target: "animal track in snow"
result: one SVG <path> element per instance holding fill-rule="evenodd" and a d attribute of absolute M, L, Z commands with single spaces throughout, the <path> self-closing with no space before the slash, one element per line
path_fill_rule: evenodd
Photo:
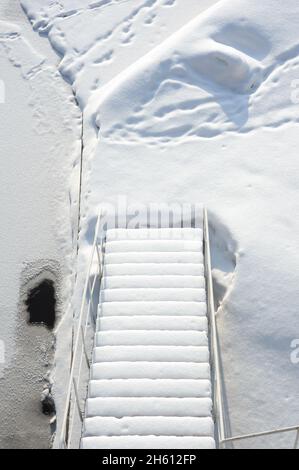
<path fill-rule="evenodd" d="M 127 45 L 131 43 L 135 37 L 135 34 L 132 33 L 128 35 L 120 42 L 124 45 Z"/>
<path fill-rule="evenodd" d="M 299 75 L 299 62 L 297 58 L 290 59 L 290 53 L 287 61 L 275 70 L 262 64 L 261 60 L 269 55 L 269 42 L 248 25 L 248 29 L 235 27 L 228 35 L 225 28 L 219 32 L 199 41 L 183 41 L 163 55 L 163 45 L 161 49 L 161 58 L 156 58 L 153 64 L 146 63 L 134 78 L 134 83 L 119 84 L 119 90 L 123 95 L 122 86 L 126 89 L 125 95 L 130 95 L 129 87 L 134 87 L 134 106 L 139 109 L 132 114 L 129 105 L 126 112 L 115 114 L 115 120 L 103 130 L 103 137 L 116 141 L 121 136 L 132 142 L 144 142 L 149 145 L 174 145 L 190 140 L 201 138 L 212 138 L 227 132 L 248 133 L 261 126 L 273 128 L 299 121 L 297 107 L 291 104 L 289 83 Z M 273 89 L 278 86 L 286 92 L 276 95 Z M 273 99 L 266 99 L 269 93 L 273 94 Z M 234 41 L 238 41 L 238 48 L 233 47 Z M 281 82 L 285 80 L 285 86 L 281 87 Z M 255 44 L 251 40 L 255 34 Z M 117 96 L 117 87 L 114 92 Z"/>
<path fill-rule="evenodd" d="M 156 14 L 152 12 L 153 13 L 151 13 L 145 18 L 144 23 L 144 24 L 149 25 L 151 25 L 154 21 L 157 15 Z"/>
<path fill-rule="evenodd" d="M 113 57 L 113 50 L 110 50 L 108 51 L 96 60 L 95 59 L 94 64 L 100 64 L 102 63 L 111 61 Z"/>
<path fill-rule="evenodd" d="M 163 6 L 173 6 L 176 2 L 176 0 L 164 0 Z"/>

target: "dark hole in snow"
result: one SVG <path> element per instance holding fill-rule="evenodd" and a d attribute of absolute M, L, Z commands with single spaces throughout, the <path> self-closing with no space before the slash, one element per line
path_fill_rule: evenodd
<path fill-rule="evenodd" d="M 51 329 L 54 327 L 56 314 L 55 309 L 56 303 L 54 281 L 46 279 L 41 282 L 35 287 L 30 290 L 26 302 L 27 310 L 29 314 L 29 323 L 38 324 L 43 324 Z"/>
<path fill-rule="evenodd" d="M 51 415 L 55 414 L 56 410 L 55 403 L 53 397 L 49 394 L 48 394 L 42 399 L 41 404 L 42 402 L 42 410 L 43 414 L 47 415 Z"/>

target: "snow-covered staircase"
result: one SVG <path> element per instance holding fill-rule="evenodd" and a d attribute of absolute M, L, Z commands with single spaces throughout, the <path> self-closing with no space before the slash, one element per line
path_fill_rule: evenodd
<path fill-rule="evenodd" d="M 146 448 L 215 448 L 212 413 L 211 386 L 207 329 L 206 300 L 201 229 L 187 228 L 157 229 L 115 229 L 107 231 L 106 236 L 104 269 L 88 394 L 86 404 L 83 434 L 81 448 Z"/>

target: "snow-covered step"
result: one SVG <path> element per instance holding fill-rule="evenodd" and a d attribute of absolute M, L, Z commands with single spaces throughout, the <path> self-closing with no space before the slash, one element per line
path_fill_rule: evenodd
<path fill-rule="evenodd" d="M 205 301 L 205 289 L 196 288 L 198 289 L 192 288 L 131 288 L 129 289 L 104 289 L 101 294 L 100 298 L 102 303 L 103 302 L 138 301 L 184 301 L 201 302 Z"/>
<path fill-rule="evenodd" d="M 188 330 L 207 331 L 207 318 L 204 316 L 169 316 L 147 315 L 140 316 L 134 315 L 136 316 L 104 316 L 98 318 L 97 327 L 97 331 L 124 330 Z"/>
<path fill-rule="evenodd" d="M 86 404 L 85 417 L 104 416 L 110 416 L 118 418 L 126 416 L 180 416 L 211 417 L 212 402 L 210 398 L 187 398 L 153 397 L 104 397 L 88 398 Z"/>
<path fill-rule="evenodd" d="M 208 340 L 205 332 L 193 331 L 184 331 L 164 330 L 160 331 L 152 330 L 119 330 L 115 331 L 105 331 L 96 333 L 95 346 L 110 346 L 115 345 L 119 346 L 126 345 L 142 345 L 144 346 L 148 345 L 185 346 L 208 346 Z"/>
<path fill-rule="evenodd" d="M 124 240 L 164 240 L 162 239 L 171 240 L 202 240 L 202 230 L 199 228 L 155 228 L 125 229 L 119 228 L 121 229 L 111 229 L 107 230 L 106 235 L 106 242 Z"/>
<path fill-rule="evenodd" d="M 155 240 L 133 240 L 127 239 L 129 240 L 118 240 L 107 242 L 105 245 L 105 253 L 117 253 L 140 252 L 165 252 L 169 251 L 173 252 L 180 251 L 187 251 L 202 252 L 202 239 L 190 240 L 183 239 L 181 240 L 174 240 L 170 239 L 162 240 L 161 239 Z"/>
<path fill-rule="evenodd" d="M 204 268 L 203 264 L 194 263 L 180 263 L 176 262 L 170 263 L 156 263 L 152 262 L 144 264 L 140 263 L 125 263 L 105 264 L 103 271 L 104 275 L 105 276 L 143 275 L 153 276 L 158 275 L 177 275 L 204 276 Z"/>
<path fill-rule="evenodd" d="M 201 362 L 205 363 L 209 361 L 209 351 L 207 346 L 157 346 L 118 346 L 108 346 L 96 347 L 93 352 L 93 363 L 103 362 L 136 361 L 146 361 L 150 362 L 154 361 L 175 362 Z"/>
<path fill-rule="evenodd" d="M 206 316 L 206 301 L 201 302 L 171 301 L 129 301 L 117 302 L 113 302 L 106 302 L 100 305 L 99 313 L 104 316 L 141 315 L 165 315 L 172 316 L 176 315 L 181 316 L 194 316 L 192 315 Z"/>
<path fill-rule="evenodd" d="M 105 251 L 106 255 L 109 253 L 117 253 L 140 252 L 186 252 L 184 251 L 193 252 L 201 252 L 202 248 L 202 239 L 194 240 L 170 240 L 172 239 L 164 240 L 132 240 L 128 240 L 107 242 L 105 245 Z"/>
<path fill-rule="evenodd" d="M 97 380 L 100 379 L 129 379 L 134 378 L 163 379 L 210 379 L 210 368 L 208 363 L 170 362 L 155 362 L 131 361 L 129 362 L 123 361 L 117 362 L 95 363 L 91 367 L 91 379 Z"/>
<path fill-rule="evenodd" d="M 155 263 L 159 264 L 164 263 L 170 264 L 169 263 L 203 263 L 203 256 L 201 252 L 165 252 L 140 252 L 111 253 L 105 254 L 105 264 L 107 265 L 111 264 L 134 263 Z"/>
<path fill-rule="evenodd" d="M 84 434 L 86 437 L 91 436 L 103 436 L 140 435 L 189 436 L 194 436 L 198 435 L 211 437 L 213 434 L 213 420 L 209 417 L 176 417 L 154 416 L 136 416 L 132 417 L 114 418 L 116 417 L 99 417 L 87 418 L 85 421 Z"/>
<path fill-rule="evenodd" d="M 146 436 L 110 436 L 84 437 L 81 441 L 81 448 L 84 449 L 215 449 L 215 442 L 212 437 L 178 436 L 156 436 L 148 435 Z"/>
<path fill-rule="evenodd" d="M 205 281 L 204 276 L 176 275 L 154 275 L 150 276 L 144 275 L 123 275 L 119 276 L 107 276 L 102 279 L 102 289 L 111 289 L 134 288 L 169 288 L 170 285 L 173 288 L 198 288 L 203 289 L 205 286 Z"/>
<path fill-rule="evenodd" d="M 137 397 L 175 397 L 179 398 L 194 397 L 211 397 L 211 385 L 210 380 L 204 379 L 200 380 L 188 379 L 117 379 L 108 380 L 104 379 L 102 380 L 91 380 L 89 384 L 89 397 L 129 397 L 133 395 Z"/>

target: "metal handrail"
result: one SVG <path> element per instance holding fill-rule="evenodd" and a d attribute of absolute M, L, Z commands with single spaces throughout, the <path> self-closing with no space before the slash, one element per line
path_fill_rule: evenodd
<path fill-rule="evenodd" d="M 203 216 L 203 233 L 204 247 L 205 269 L 207 284 L 207 298 L 208 312 L 210 331 L 210 341 L 213 387 L 213 397 L 214 415 L 217 432 L 218 448 L 225 448 L 225 444 L 252 438 L 289 432 L 296 431 L 296 436 L 293 449 L 297 449 L 299 444 L 299 425 L 295 426 L 278 428 L 277 429 L 254 433 L 229 437 L 225 436 L 224 416 L 223 405 L 222 380 L 220 366 L 219 342 L 217 324 L 214 303 L 213 285 L 211 263 L 211 255 L 209 235 L 209 225 L 207 209 L 204 207 Z"/>
<path fill-rule="evenodd" d="M 218 334 L 215 311 L 214 303 L 213 282 L 212 278 L 211 259 L 209 232 L 209 225 L 207 209 L 204 207 L 203 214 L 203 230 L 204 252 L 205 271 L 207 284 L 207 299 L 208 315 L 210 330 L 210 341 L 213 390 L 213 395 L 214 415 L 217 428 L 217 437 L 219 447 L 224 440 L 225 433 L 224 426 L 224 419 L 222 399 L 222 385 L 220 367 L 220 358 L 218 342 Z"/>
<path fill-rule="evenodd" d="M 88 368 L 90 367 L 86 343 L 86 337 L 88 325 L 90 320 L 91 308 L 91 302 L 96 286 L 97 278 L 100 286 L 103 268 L 103 248 L 101 239 L 101 248 L 99 251 L 98 241 L 98 237 L 101 221 L 101 212 L 97 221 L 94 239 L 91 251 L 90 262 L 88 268 L 83 291 L 80 313 L 78 318 L 76 335 L 72 352 L 72 356 L 69 379 L 62 424 L 59 442 L 59 446 L 61 449 L 69 448 L 71 441 L 74 418 L 74 414 L 72 411 L 72 398 L 74 398 L 75 403 L 81 423 L 83 423 L 84 412 L 80 409 L 79 389 L 82 368 L 83 358 L 85 358 Z M 92 268 L 95 260 L 95 255 L 97 258 L 97 272 L 91 285 L 90 278 Z M 78 374 L 74 372 L 78 366 Z M 87 312 L 85 317 L 86 305 L 87 303 Z"/>
<path fill-rule="evenodd" d="M 247 439 L 264 436 L 271 435 L 288 432 L 297 431 L 294 446 L 293 448 L 296 449 L 298 448 L 299 438 L 299 424 L 298 426 L 294 426 L 282 428 L 279 428 L 272 430 L 244 435 L 234 436 L 229 438 L 225 438 L 222 442 L 226 443 Z"/>

